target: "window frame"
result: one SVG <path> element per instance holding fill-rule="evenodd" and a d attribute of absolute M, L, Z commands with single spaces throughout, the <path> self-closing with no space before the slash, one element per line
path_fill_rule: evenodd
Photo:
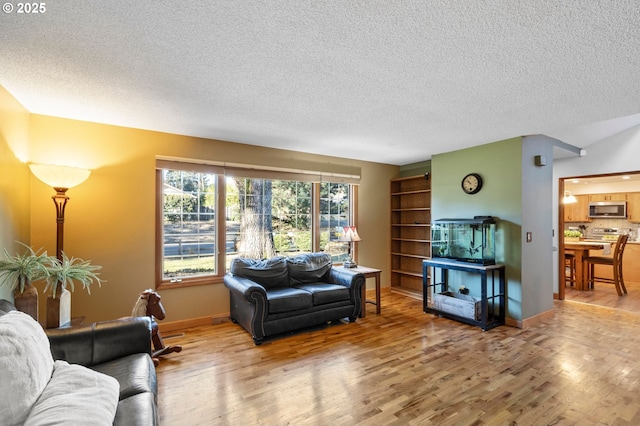
<path fill-rule="evenodd" d="M 245 168 L 237 165 L 225 168 L 221 163 L 205 164 L 186 161 L 156 159 L 156 183 L 155 206 L 156 213 L 155 236 L 155 289 L 162 290 L 216 284 L 222 283 L 227 270 L 226 265 L 226 177 L 231 176 L 279 180 L 309 181 L 312 185 L 311 197 L 312 251 L 320 251 L 320 183 L 325 182 L 333 182 L 340 183 L 341 178 L 318 178 L 316 174 L 294 173 L 253 166 Z M 163 176 L 161 172 L 166 169 L 194 171 L 216 175 L 216 194 L 215 221 L 216 231 L 215 237 L 216 257 L 216 273 L 193 277 L 187 277 L 177 280 L 168 279 L 164 278 L 163 265 L 164 254 L 163 215 Z M 349 223 L 357 227 L 358 190 L 359 176 L 348 176 L 345 183 L 349 184 Z M 355 243 L 352 247 L 352 258 L 357 259 L 357 246 Z"/>
<path fill-rule="evenodd" d="M 164 278 L 163 265 L 164 256 L 163 213 L 163 183 L 162 170 L 167 168 L 156 168 L 156 201 L 155 205 L 156 211 L 155 242 L 155 278 L 157 290 L 214 284 L 221 283 L 226 272 L 225 257 L 220 255 L 219 244 L 220 240 L 219 235 L 219 229 L 225 229 L 225 214 L 219 214 L 220 207 L 224 208 L 224 201 L 226 197 L 226 192 L 224 176 L 213 171 L 205 173 L 215 174 L 216 178 L 216 194 L 215 221 L 216 231 L 215 236 L 216 258 L 216 273 L 173 280 Z"/>

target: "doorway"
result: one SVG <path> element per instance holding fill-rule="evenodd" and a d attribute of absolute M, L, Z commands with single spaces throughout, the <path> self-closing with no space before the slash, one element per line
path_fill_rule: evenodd
<path fill-rule="evenodd" d="M 640 223 L 632 222 L 629 218 L 623 219 L 598 219 L 589 218 L 586 210 L 582 213 L 580 209 L 588 209 L 587 197 L 591 200 L 599 199 L 601 194 L 612 193 L 618 196 L 631 193 L 640 193 L 640 171 L 620 173 L 569 177 L 559 179 L 558 210 L 559 214 L 558 257 L 559 280 L 558 299 L 573 301 L 640 313 L 640 274 L 636 273 L 636 268 L 625 268 L 630 263 L 638 263 L 640 259 L 640 241 L 632 241 L 633 247 L 628 244 L 623 257 L 623 266 L 627 272 L 624 276 L 628 294 L 622 297 L 618 296 L 613 285 L 604 283 L 597 283 L 592 290 L 579 291 L 565 281 L 564 255 L 565 251 L 564 242 L 564 230 L 570 227 L 580 230 L 584 235 L 587 241 L 597 237 L 598 232 L 604 229 L 611 229 L 626 233 L 631 232 L 632 239 L 637 240 Z M 568 206 L 563 202 L 566 195 L 577 196 L 582 203 L 578 209 L 580 217 L 571 217 L 570 207 L 575 212 L 577 206 Z"/>

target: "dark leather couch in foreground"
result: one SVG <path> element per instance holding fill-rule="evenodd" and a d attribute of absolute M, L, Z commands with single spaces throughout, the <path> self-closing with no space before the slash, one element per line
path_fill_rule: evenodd
<path fill-rule="evenodd" d="M 34 339 L 41 339 L 45 342 L 37 348 L 41 350 L 50 346 L 50 354 L 45 354 L 55 360 L 64 360 L 72 366 L 66 370 L 62 369 L 63 382 L 69 382 L 70 376 L 88 374 L 89 379 L 80 379 L 75 387 L 89 394 L 89 398 L 95 396 L 101 400 L 113 398 L 112 406 L 115 406 L 115 419 L 106 421 L 118 425 L 158 425 L 156 372 L 151 356 L 151 323 L 148 317 L 127 318 L 96 323 L 87 326 L 46 330 L 47 343 L 39 325 L 29 318 L 37 327 L 27 324 Z M 65 399 L 63 393 L 54 390 L 55 398 L 46 410 L 40 409 L 40 419 L 36 424 L 49 421 L 46 416 L 49 410 L 54 421 L 61 422 L 60 415 L 68 414 L 74 416 L 69 410 L 86 409 L 78 406 L 78 398 L 71 396 Z M 98 386 L 96 390 L 88 390 L 95 384 L 89 369 L 106 375 L 107 384 L 114 388 L 112 393 L 107 392 L 105 387 Z M 89 404 L 85 424 L 104 424 L 104 418 L 97 418 L 102 413 Z M 7 313 L 13 311 L 15 307 L 5 300 L 0 300 L 0 318 L 10 319 Z M 12 323 L 3 322 L 4 332 L 11 332 L 11 328 L 16 324 L 27 320 L 18 316 Z M 54 386 L 58 361 L 55 361 L 54 375 L 45 388 Z M 55 404 L 59 414 L 52 414 L 51 404 Z M 27 423 L 38 409 L 31 409 Z M 32 352 L 30 358 L 41 357 L 41 351 L 37 355 Z M 12 380 L 22 381 L 20 377 L 13 376 Z M 8 356 L 24 357 L 23 353 Z M 36 405 L 44 398 L 37 397 Z M 68 409 L 64 407 L 67 402 L 71 405 Z M 104 376 L 98 375 L 98 379 Z"/>
<path fill-rule="evenodd" d="M 232 320 L 243 326 L 251 335 L 256 345 L 262 344 L 264 337 L 347 318 L 352 322 L 358 317 L 361 307 L 361 291 L 365 281 L 364 275 L 343 267 L 333 267 L 330 255 L 323 253 L 309 253 L 290 258 L 276 257 L 266 260 L 239 258 L 232 261 L 229 273 L 225 275 L 224 282 L 230 291 L 230 313 Z"/>

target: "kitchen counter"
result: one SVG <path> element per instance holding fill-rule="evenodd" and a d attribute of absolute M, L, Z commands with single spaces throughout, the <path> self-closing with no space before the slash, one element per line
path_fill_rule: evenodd
<path fill-rule="evenodd" d="M 587 238 L 583 240 L 580 241 L 589 242 L 608 242 L 612 244 L 612 246 L 615 245 L 616 241 L 615 239 L 611 240 L 607 239 L 595 239 Z M 633 244 L 636 245 L 640 245 L 640 241 L 636 240 L 630 241 L 632 240 L 627 240 L 627 245 Z"/>

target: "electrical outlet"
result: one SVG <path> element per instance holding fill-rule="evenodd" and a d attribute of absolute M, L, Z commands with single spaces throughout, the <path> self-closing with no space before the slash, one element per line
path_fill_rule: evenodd
<path fill-rule="evenodd" d="M 532 232 L 527 232 L 526 235 L 526 242 L 532 242 Z"/>

